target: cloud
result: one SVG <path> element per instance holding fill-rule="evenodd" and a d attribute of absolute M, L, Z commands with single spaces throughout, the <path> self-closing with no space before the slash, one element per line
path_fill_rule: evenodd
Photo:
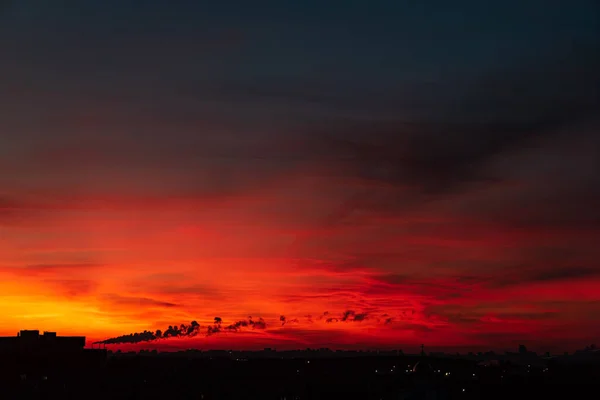
<path fill-rule="evenodd" d="M 591 277 L 596 277 L 600 276 L 600 268 L 580 267 L 566 267 L 564 268 L 539 271 L 530 274 L 526 274 L 521 278 L 527 281 L 532 282 L 562 281 L 564 280 Z"/>
<path fill-rule="evenodd" d="M 474 80 L 452 105 L 435 109 L 429 120 L 380 122 L 375 120 L 338 122 L 329 121 L 318 137 L 320 151 L 331 156 L 339 166 L 338 173 L 369 181 L 375 181 L 401 188 L 408 188 L 411 197 L 407 198 L 407 192 L 390 195 L 389 204 L 396 202 L 401 209 L 408 201 L 415 203 L 431 196 L 436 196 L 464 189 L 464 184 L 481 183 L 487 185 L 499 183 L 502 178 L 485 169 L 487 165 L 495 156 L 516 151 L 536 140 L 553 136 L 563 127 L 573 125 L 594 115 L 600 108 L 600 100 L 590 88 L 600 85 L 600 55 L 597 49 L 577 46 L 536 61 L 524 67 L 522 63 L 506 69 L 499 69 L 484 78 Z M 365 203 L 367 197 L 360 202 Z"/>
<path fill-rule="evenodd" d="M 84 279 L 45 279 L 44 282 L 56 288 L 58 292 L 59 292 L 69 297 L 75 297 L 92 293 L 96 289 L 98 285 L 96 281 Z"/>
<path fill-rule="evenodd" d="M 600 277 L 600 266 L 592 267 L 588 267 L 574 266 L 570 267 L 566 266 L 557 266 L 553 265 L 553 261 L 549 260 L 547 265 L 543 265 L 539 267 L 526 267 L 520 266 L 505 269 L 502 273 L 497 276 L 491 276 L 487 278 L 486 286 L 492 288 L 503 288 L 513 286 L 518 286 L 545 283 L 563 282 L 573 280 L 589 278 L 596 278 Z"/>
<path fill-rule="evenodd" d="M 75 272 L 88 272 L 94 269 L 102 268 L 105 264 L 89 263 L 66 263 L 62 264 L 41 264 L 27 265 L 24 267 L 19 267 L 11 268 L 11 272 L 24 276 L 51 275 L 56 275 Z"/>
<path fill-rule="evenodd" d="M 435 329 L 430 326 L 424 324 L 412 323 L 402 323 L 404 324 L 400 325 L 402 329 L 418 332 L 425 333 L 433 332 Z"/>
<path fill-rule="evenodd" d="M 105 295 L 101 295 L 102 300 L 114 305 L 123 306 L 134 306 L 148 308 L 156 307 L 163 308 L 172 308 L 180 306 L 174 303 L 163 301 L 145 297 L 137 297 L 123 296 L 115 294 L 107 294 Z"/>

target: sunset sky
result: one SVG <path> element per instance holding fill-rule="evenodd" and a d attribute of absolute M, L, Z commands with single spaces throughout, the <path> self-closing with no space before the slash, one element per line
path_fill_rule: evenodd
<path fill-rule="evenodd" d="M 67 7 L 41 0 L 0 2 L 0 335 L 15 335 L 19 329 L 52 330 L 64 335 L 85 335 L 91 341 L 197 320 L 202 333 L 192 338 L 163 339 L 139 345 L 145 348 L 387 348 L 416 349 L 420 344 L 439 349 L 514 349 L 520 342 L 538 351 L 579 349 L 600 339 L 600 31 L 597 1 L 543 1 L 235 1 L 221 2 L 104 0 L 73 2 Z M 217 316 L 224 326 L 249 318 L 264 319 L 266 327 L 205 335 Z"/>

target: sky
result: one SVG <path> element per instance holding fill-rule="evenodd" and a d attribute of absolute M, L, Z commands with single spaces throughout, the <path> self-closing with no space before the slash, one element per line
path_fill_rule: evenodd
<path fill-rule="evenodd" d="M 116 0 L 61 2 L 3 0 L 0 4 L 0 261 L 0 335 L 13 335 L 20 329 L 52 330 L 64 335 L 85 335 L 89 342 L 198 322 L 193 334 L 119 345 L 167 350 L 181 348 L 372 348 L 417 349 L 422 342 L 430 349 L 514 349 L 521 343 L 538 350 L 573 350 L 595 342 L 600 335 L 600 101 L 600 28 L 596 1 L 385 1 L 217 2 Z"/>

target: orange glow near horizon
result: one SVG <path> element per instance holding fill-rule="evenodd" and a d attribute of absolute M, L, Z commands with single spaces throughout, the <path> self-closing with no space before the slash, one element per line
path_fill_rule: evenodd
<path fill-rule="evenodd" d="M 540 231 L 487 225 L 444 212 L 444 203 L 427 213 L 387 217 L 358 212 L 347 215 L 341 227 L 322 223 L 337 203 L 322 193 L 344 189 L 312 179 L 279 184 L 245 196 L 204 201 L 200 198 L 110 198 L 80 198 L 44 204 L 40 201 L 12 208 L 0 247 L 4 258 L 0 273 L 0 334 L 13 335 L 20 329 L 52 330 L 64 335 L 86 335 L 89 342 L 130 333 L 160 329 L 197 320 L 204 331 L 217 315 L 226 325 L 251 316 L 264 318 L 268 328 L 183 339 L 168 339 L 117 348 L 296 348 L 317 347 L 350 348 L 411 348 L 423 342 L 438 348 L 474 347 L 503 348 L 522 342 L 552 347 L 556 337 L 566 337 L 563 347 L 570 348 L 597 331 L 598 325 L 587 313 L 600 299 L 600 281 L 586 278 L 542 279 L 527 283 L 527 271 L 537 271 L 544 259 L 532 258 L 530 267 L 513 267 L 515 254 L 526 254 L 540 245 L 547 249 L 553 243 L 583 240 L 577 233 Z M 347 309 L 367 316 L 361 321 L 338 321 Z M 290 322 L 282 326 L 279 319 L 283 314 Z"/>

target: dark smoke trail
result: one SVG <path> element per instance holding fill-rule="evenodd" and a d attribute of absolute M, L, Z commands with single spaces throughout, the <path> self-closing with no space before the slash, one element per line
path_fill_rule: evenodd
<path fill-rule="evenodd" d="M 368 318 L 368 313 L 357 313 L 352 310 L 348 310 L 343 313 L 341 317 L 338 318 L 334 317 L 330 317 L 326 318 L 325 323 L 343 322 L 359 322 L 363 321 Z M 331 314 L 326 312 L 322 314 L 324 317 Z M 287 321 L 290 322 L 292 321 Z"/>
<path fill-rule="evenodd" d="M 355 314 L 353 320 L 359 322 L 365 320 L 367 318 L 367 314 L 365 313 L 361 313 L 359 314 Z"/>
<path fill-rule="evenodd" d="M 214 323 L 212 326 L 208 326 L 207 329 L 206 335 L 209 336 L 213 334 L 221 332 L 221 328 L 222 320 L 220 317 L 215 317 L 214 319 Z"/>
<path fill-rule="evenodd" d="M 242 328 L 250 327 L 253 329 L 266 329 L 267 325 L 263 318 L 259 318 L 256 322 L 250 315 L 247 320 L 241 320 L 229 325 L 225 327 L 222 327 L 222 319 L 218 317 L 215 318 L 215 324 L 207 327 L 207 334 L 208 336 L 225 331 L 233 332 L 237 332 L 242 330 Z"/>
<path fill-rule="evenodd" d="M 344 312 L 342 317 L 341 320 L 342 321 L 347 321 L 349 318 L 350 317 L 355 315 L 355 312 L 352 310 L 348 310 Z"/>
<path fill-rule="evenodd" d="M 226 330 L 231 331 L 237 332 L 239 330 L 244 327 L 248 327 L 248 321 L 244 320 L 240 320 L 242 321 L 238 321 L 233 324 L 230 325 L 225 328 Z"/>
<path fill-rule="evenodd" d="M 131 344 L 136 343 L 145 342 L 174 337 L 194 337 L 200 333 L 200 326 L 197 321 L 192 321 L 189 325 L 184 324 L 178 325 L 170 325 L 164 332 L 159 329 L 154 332 L 145 330 L 143 332 L 124 335 L 111 338 L 101 341 L 95 342 L 95 344 L 120 344 L 129 343 Z"/>
<path fill-rule="evenodd" d="M 254 329 L 266 329 L 267 327 L 267 325 L 263 318 L 259 318 L 259 320 L 257 321 L 250 320 L 248 321 L 249 323 L 253 328 Z"/>

